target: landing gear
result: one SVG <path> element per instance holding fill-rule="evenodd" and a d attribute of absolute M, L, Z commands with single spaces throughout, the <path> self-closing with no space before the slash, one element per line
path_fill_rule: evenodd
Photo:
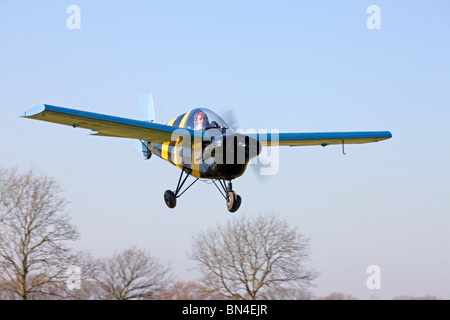
<path fill-rule="evenodd" d="M 220 189 L 215 180 L 212 180 L 215 185 L 226 201 L 227 208 L 229 212 L 236 212 L 239 208 L 241 204 L 242 200 L 240 196 L 236 194 L 236 192 L 232 190 L 232 184 L 230 179 L 227 186 L 225 180 L 217 180 L 222 188 L 222 190 Z M 200 178 L 196 178 L 184 191 L 180 192 L 184 184 L 192 171 L 186 170 L 181 171 L 177 186 L 175 191 L 166 190 L 164 194 L 164 200 L 166 204 L 169 208 L 175 208 L 178 198 L 192 186 Z M 186 176 L 183 179 L 183 174 Z"/>
<path fill-rule="evenodd" d="M 174 192 L 170 190 L 166 190 L 164 194 L 164 198 L 166 205 L 170 208 L 174 208 L 176 205 L 176 199 L 179 197 L 191 187 L 199 178 L 196 178 L 184 191 L 180 193 L 182 187 L 189 176 L 190 172 L 186 172 L 182 170 L 179 178 L 176 190 Z M 182 181 L 183 173 L 187 173 L 186 174 L 183 180 Z"/>
<path fill-rule="evenodd" d="M 223 193 L 217 185 L 213 179 L 214 183 L 226 200 L 227 208 L 229 212 L 236 212 L 239 208 L 243 199 L 240 196 L 236 194 L 236 192 L 232 190 L 232 185 L 231 181 L 228 182 L 228 186 L 226 186 L 224 181 L 220 180 L 218 180 L 221 186 L 225 193 Z"/>

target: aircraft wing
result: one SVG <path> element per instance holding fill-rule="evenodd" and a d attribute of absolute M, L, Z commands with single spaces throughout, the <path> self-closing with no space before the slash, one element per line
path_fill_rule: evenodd
<path fill-rule="evenodd" d="M 328 132 L 306 133 L 278 133 L 256 134 L 254 137 L 258 140 L 265 146 L 271 146 L 275 145 L 284 146 L 306 146 L 319 145 L 324 146 L 331 145 L 352 144 L 356 144 L 376 142 L 388 139 L 392 137 L 392 134 L 388 131 L 372 131 L 368 132 Z"/>
<path fill-rule="evenodd" d="M 101 114 L 65 108 L 45 104 L 41 104 L 27 111 L 21 115 L 22 117 L 45 121 L 71 126 L 75 128 L 82 128 L 92 130 L 91 135 L 116 137 L 136 139 L 160 143 L 171 141 L 174 131 L 179 137 L 183 133 L 192 137 L 196 136 L 202 137 L 203 132 L 184 128 L 180 130 L 180 128 L 156 123 L 112 116 Z"/>

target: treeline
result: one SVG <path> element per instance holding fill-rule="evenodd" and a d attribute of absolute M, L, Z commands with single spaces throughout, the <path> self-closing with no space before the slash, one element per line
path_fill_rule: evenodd
<path fill-rule="evenodd" d="M 193 236 L 190 258 L 196 262 L 200 277 L 199 281 L 188 282 L 177 280 L 170 265 L 162 263 L 148 251 L 133 246 L 106 258 L 96 259 L 87 252 L 73 250 L 69 244 L 79 239 L 80 235 L 66 209 L 67 201 L 61 197 L 61 189 L 55 180 L 34 170 L 22 173 L 15 169 L 0 169 L 0 300 L 57 299 L 97 300 L 102 299 L 126 300 L 130 299 L 199 300 L 231 299 L 236 300 L 274 299 L 281 300 L 310 300 L 314 299 L 337 300 L 352 300 L 357 298 L 341 293 L 333 293 L 325 297 L 315 297 L 309 290 L 319 273 L 304 265 L 309 257 L 309 239 L 275 214 L 264 214 L 251 218 L 241 216 Z M 416 299 L 437 299 L 433 295 Z M 398 299 L 411 299 L 415 297 L 402 296 Z"/>

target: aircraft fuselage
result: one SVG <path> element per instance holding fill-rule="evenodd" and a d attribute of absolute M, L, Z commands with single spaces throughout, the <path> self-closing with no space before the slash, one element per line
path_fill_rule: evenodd
<path fill-rule="evenodd" d="M 206 141 L 198 139 L 191 139 L 191 141 L 184 141 L 180 139 L 161 144 L 157 143 L 150 143 L 149 147 L 152 154 L 158 156 L 197 178 L 201 178 L 231 180 L 241 176 L 245 171 L 250 160 L 258 155 L 261 151 L 261 146 L 256 140 L 249 137 L 224 128 L 220 129 L 214 128 L 214 135 Z M 212 130 L 207 130 L 210 135 Z"/>

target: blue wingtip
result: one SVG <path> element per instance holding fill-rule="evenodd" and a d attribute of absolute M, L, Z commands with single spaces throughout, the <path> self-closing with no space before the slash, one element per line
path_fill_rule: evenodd
<path fill-rule="evenodd" d="M 45 104 L 40 104 L 26 111 L 19 116 L 22 117 L 30 117 L 40 113 L 41 112 L 45 110 Z"/>

